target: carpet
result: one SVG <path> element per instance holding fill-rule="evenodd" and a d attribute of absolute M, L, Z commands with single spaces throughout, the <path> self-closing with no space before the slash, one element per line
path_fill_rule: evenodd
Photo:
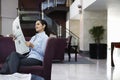
<path fill-rule="evenodd" d="M 61 64 L 94 64 L 94 62 L 90 60 L 86 57 L 80 56 L 78 53 L 77 57 L 77 61 L 76 63 L 74 55 L 75 54 L 71 55 L 71 59 L 69 63 L 68 59 L 68 55 L 65 55 L 64 60 L 63 62 L 58 62 L 60 61 L 55 62 L 54 60 L 54 63 Z"/>

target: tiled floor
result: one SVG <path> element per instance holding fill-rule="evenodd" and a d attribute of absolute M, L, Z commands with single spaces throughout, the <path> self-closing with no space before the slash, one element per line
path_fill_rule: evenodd
<path fill-rule="evenodd" d="M 120 80 L 120 77 L 119 79 L 115 79 L 116 73 L 117 74 L 119 73 L 114 71 L 115 74 L 113 74 L 113 68 L 108 68 L 106 63 L 106 59 L 99 60 L 95 59 L 90 59 L 91 60 L 96 64 L 53 64 L 52 69 L 52 80 Z M 112 75 L 113 77 L 114 79 L 112 79 Z M 86 57 L 87 58 L 89 59 L 90 58 Z"/>

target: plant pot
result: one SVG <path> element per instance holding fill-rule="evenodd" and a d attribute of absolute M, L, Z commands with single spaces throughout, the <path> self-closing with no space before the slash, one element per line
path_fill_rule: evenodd
<path fill-rule="evenodd" d="M 107 53 L 107 44 L 100 43 L 100 44 L 91 43 L 89 46 L 89 52 L 90 58 L 95 59 L 106 59 Z"/>

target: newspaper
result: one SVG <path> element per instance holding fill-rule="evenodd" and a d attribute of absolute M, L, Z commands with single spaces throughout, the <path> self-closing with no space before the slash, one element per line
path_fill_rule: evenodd
<path fill-rule="evenodd" d="M 27 47 L 25 43 L 26 41 L 23 34 L 20 24 L 19 17 L 17 17 L 13 22 L 12 31 L 13 29 L 13 34 L 15 37 L 16 38 L 14 42 L 15 42 L 16 53 L 17 52 L 21 54 L 23 54 L 29 52 L 29 47 Z"/>
<path fill-rule="evenodd" d="M 16 73 L 13 74 L 5 75 L 0 74 L 0 80 L 31 80 L 32 75 L 30 73 L 28 74 Z"/>

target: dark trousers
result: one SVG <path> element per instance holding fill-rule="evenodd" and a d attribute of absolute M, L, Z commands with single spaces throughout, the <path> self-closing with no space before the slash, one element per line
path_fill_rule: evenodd
<path fill-rule="evenodd" d="M 1 74 L 12 74 L 18 71 L 19 67 L 22 66 L 27 66 L 38 65 L 42 65 L 42 61 L 32 58 L 28 58 L 24 55 L 19 54 L 16 52 L 12 52 L 6 59 L 6 60 L 2 67 L 0 71 Z"/>

